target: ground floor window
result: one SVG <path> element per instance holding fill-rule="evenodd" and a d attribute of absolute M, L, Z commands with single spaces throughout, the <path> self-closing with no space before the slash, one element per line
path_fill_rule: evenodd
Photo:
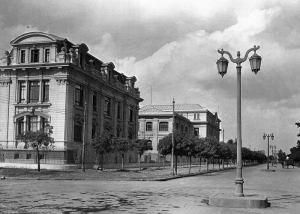
<path fill-rule="evenodd" d="M 75 121 L 74 128 L 74 141 L 80 141 L 78 142 L 82 141 L 82 131 L 83 131 L 82 129 L 83 127 L 81 122 L 79 121 Z"/>

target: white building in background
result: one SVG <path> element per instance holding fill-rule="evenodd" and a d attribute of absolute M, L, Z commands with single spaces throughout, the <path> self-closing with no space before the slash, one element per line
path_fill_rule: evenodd
<path fill-rule="evenodd" d="M 220 138 L 220 124 L 221 120 L 218 118 L 218 114 L 210 112 L 208 109 L 204 108 L 198 104 L 175 104 L 175 117 L 174 128 L 177 130 L 188 133 L 193 134 L 200 137 L 215 137 L 219 142 Z M 156 157 L 158 153 L 157 147 L 159 140 L 166 136 L 170 133 L 172 133 L 172 119 L 173 105 L 147 105 L 140 108 L 139 113 L 139 124 L 138 139 L 148 139 L 152 141 L 153 151 L 148 152 L 153 154 L 151 155 Z"/>

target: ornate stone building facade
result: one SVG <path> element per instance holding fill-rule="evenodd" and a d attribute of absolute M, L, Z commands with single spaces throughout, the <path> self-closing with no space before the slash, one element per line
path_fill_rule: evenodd
<path fill-rule="evenodd" d="M 0 110 L 0 126 L 1 162 L 28 163 L 34 163 L 36 159 L 34 151 L 24 149 L 24 143 L 16 141 L 16 136 L 22 132 L 29 130 L 34 131 L 44 128 L 46 124 L 49 124 L 53 132 L 52 136 L 55 142 L 55 147 L 48 151 L 44 152 L 41 163 L 58 164 L 78 163 L 80 160 L 83 138 L 86 143 L 86 162 L 94 162 L 93 151 L 90 145 L 92 137 L 97 133 L 101 133 L 105 130 L 111 132 L 114 136 L 135 139 L 138 132 L 138 116 L 139 102 L 142 101 L 139 90 L 135 87 L 136 77 L 126 77 L 123 73 L 116 71 L 113 63 L 105 63 L 88 53 L 89 49 L 85 44 L 74 44 L 67 40 L 52 34 L 40 32 L 32 32 L 21 35 L 11 41 L 12 48 L 11 52 L 6 51 L 4 57 L 0 58 L 0 97 L 1 101 Z"/>

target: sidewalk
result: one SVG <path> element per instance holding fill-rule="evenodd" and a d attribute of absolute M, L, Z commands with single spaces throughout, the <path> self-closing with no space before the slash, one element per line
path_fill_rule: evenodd
<path fill-rule="evenodd" d="M 39 172 L 33 169 L 7 168 L 0 168 L 0 176 L 9 179 L 25 179 L 48 180 L 105 180 L 109 181 L 113 180 L 126 181 L 132 180 L 141 181 L 166 181 L 171 179 L 175 179 L 183 177 L 194 176 L 202 174 L 220 171 L 223 171 L 222 166 L 221 166 L 220 170 L 218 164 L 213 167 L 211 163 L 207 172 L 206 166 L 202 165 L 199 173 L 199 165 L 192 165 L 191 169 L 191 173 L 189 175 L 189 167 L 185 165 L 178 167 L 177 171 L 177 175 L 172 175 L 171 167 L 156 167 L 144 168 L 140 171 L 136 168 L 125 168 L 124 170 L 116 169 L 104 169 L 104 171 L 99 170 L 87 169 L 83 172 L 81 169 L 71 170 L 49 170 L 43 169 Z M 223 166 L 226 168 L 224 170 L 228 170 L 235 169 L 234 165 L 229 166 Z"/>

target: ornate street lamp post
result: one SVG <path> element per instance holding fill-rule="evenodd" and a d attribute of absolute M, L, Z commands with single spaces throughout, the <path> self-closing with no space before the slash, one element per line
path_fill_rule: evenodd
<path fill-rule="evenodd" d="M 217 51 L 222 55 L 221 58 L 216 62 L 219 74 L 223 77 L 227 72 L 228 64 L 228 60 L 222 56 L 224 55 L 222 54 L 227 54 L 232 62 L 237 64 L 236 68 L 237 70 L 237 176 L 235 180 L 236 186 L 236 190 L 235 195 L 240 197 L 244 196 L 243 190 L 243 186 L 244 180 L 242 177 L 242 157 L 241 150 L 242 146 L 241 127 L 241 67 L 242 69 L 241 63 L 242 63 L 247 60 L 248 56 L 248 54 L 252 51 L 254 51 L 254 54 L 250 57 L 249 61 L 250 61 L 251 70 L 256 74 L 260 70 L 261 60 L 262 60 L 260 56 L 256 54 L 256 50 L 257 50 L 261 47 L 257 46 L 259 47 L 254 46 L 254 48 L 249 49 L 246 53 L 244 57 L 245 58 L 240 58 L 240 53 L 238 50 L 237 54 L 237 58 L 233 59 L 232 55 L 228 52 L 227 51 L 219 50 Z"/>
<path fill-rule="evenodd" d="M 270 145 L 270 149 L 272 149 L 272 167 L 273 165 L 275 157 L 274 152 L 275 151 L 276 153 L 276 145 L 272 145 L 274 146 Z M 274 149 L 274 150 L 273 151 L 273 149 Z"/>
<path fill-rule="evenodd" d="M 270 136 L 272 141 L 274 138 L 273 132 L 272 134 L 265 134 L 264 132 L 263 139 L 265 140 L 267 136 L 268 140 L 268 145 L 267 149 L 268 147 L 267 151 L 268 149 L 267 154 L 267 170 L 269 170 L 269 140 Z"/>

